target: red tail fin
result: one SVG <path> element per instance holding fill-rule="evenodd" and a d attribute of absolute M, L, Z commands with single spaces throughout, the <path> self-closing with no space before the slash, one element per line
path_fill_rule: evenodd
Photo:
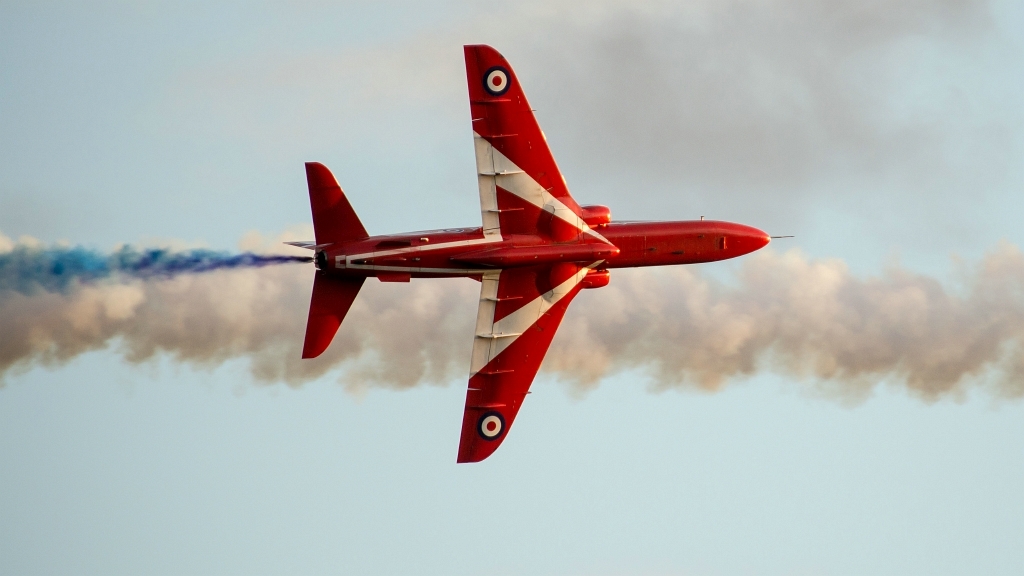
<path fill-rule="evenodd" d="M 358 293 L 365 279 L 361 278 L 328 278 L 323 271 L 318 271 L 314 280 L 303 350 L 302 358 L 315 358 L 324 352 L 331 342 Z"/>
<path fill-rule="evenodd" d="M 316 244 L 321 245 L 344 242 L 366 238 L 368 234 L 355 213 L 333 175 L 323 164 L 308 161 L 305 165 L 311 205 Z"/>

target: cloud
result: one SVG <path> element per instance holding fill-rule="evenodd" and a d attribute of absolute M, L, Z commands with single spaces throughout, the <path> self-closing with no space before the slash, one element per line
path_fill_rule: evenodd
<path fill-rule="evenodd" d="M 672 195 L 713 193 L 766 208 L 822 196 L 822 183 L 831 197 L 854 188 L 901 186 L 904 194 L 915 195 L 940 188 L 992 186 L 1016 164 L 1006 145 L 1019 146 L 1021 123 L 1018 98 L 999 100 L 1013 89 L 1002 81 L 1013 65 L 985 50 L 1001 41 L 993 25 L 989 2 L 979 0 L 863 2 L 817 2 L 800 0 L 690 2 L 652 11 L 616 5 L 581 21 L 550 19 L 547 32 L 525 48 L 535 82 L 529 93 L 542 96 L 552 139 L 568 140 L 571 158 L 589 173 L 604 174 L 615 170 L 673 183 Z M 757 191 L 772 190 L 771 198 L 758 198 Z M 846 185 L 836 190 L 837 178 Z"/>
<path fill-rule="evenodd" d="M 455 10 L 446 24 L 374 43 L 263 54 L 241 61 L 217 61 L 182 73 L 168 95 L 169 112 L 160 118 L 181 118 L 180 106 L 196 107 L 167 130 L 188 130 L 193 138 L 213 138 L 235 133 L 274 149 L 264 154 L 277 159 L 295 150 L 331 151 L 351 182 L 355 165 L 401 165 L 416 175 L 407 186 L 471 191 L 472 162 L 461 43 L 487 42 L 502 51 L 516 68 L 571 186 L 581 201 L 613 204 L 619 217 L 646 218 L 666 209 L 688 217 L 710 214 L 807 236 L 821 211 L 840 212 L 858 231 L 880 231 L 902 246 L 929 250 L 934 242 L 920 240 L 922 228 L 940 229 L 949 241 L 940 251 L 973 243 L 979 251 L 994 238 L 979 240 L 964 215 L 974 215 L 983 201 L 1018 189 L 1024 178 L 1019 161 L 1022 144 L 1021 62 L 987 0 L 922 1 L 698 0 L 687 2 L 567 2 L 553 1 Z M 372 184 L 390 188 L 411 180 L 405 172 L 375 169 Z M 425 202 L 420 211 L 434 216 L 435 209 Z"/>
<path fill-rule="evenodd" d="M 464 9 L 447 25 L 375 44 L 280 55 L 260 54 L 252 60 L 217 62 L 178 77 L 173 103 L 200 102 L 203 121 L 250 136 L 265 136 L 260 127 L 293 139 L 308 139 L 371 118 L 386 137 L 429 111 L 447 116 L 448 124 L 468 128 L 461 43 L 489 42 L 509 57 L 548 126 L 549 136 L 569 142 L 572 156 L 584 166 L 636 172 L 730 190 L 755 184 L 791 188 L 825 172 L 913 169 L 916 174 L 942 166 L 947 138 L 977 138 L 988 148 L 1020 132 L 1019 97 L 996 103 L 994 94 L 1016 93 L 1001 82 L 1015 64 L 981 49 L 1000 42 L 988 0 L 821 2 L 809 0 L 699 0 L 688 2 L 528 2 L 484 10 Z M 1013 155 L 999 154 L 993 161 L 1005 161 Z M 327 121 L 333 130 L 316 130 Z"/>
<path fill-rule="evenodd" d="M 613 271 L 611 286 L 582 293 L 569 311 L 542 369 L 584 392 L 615 372 L 640 369 L 648 374 L 653 389 L 692 388 L 712 391 L 760 372 L 772 372 L 799 381 L 822 393 L 846 399 L 862 398 L 883 381 L 930 400 L 982 386 L 1001 398 L 1024 396 L 1024 253 L 1005 243 L 990 252 L 977 266 L 960 268 L 960 282 L 954 287 L 894 265 L 879 277 L 858 278 L 838 259 L 812 259 L 795 250 L 782 253 L 766 250 L 745 259 L 736 277 L 725 283 L 705 274 L 697 267 Z M 111 348 L 132 364 L 164 356 L 198 368 L 214 368 L 231 359 L 248 358 L 254 382 L 296 385 L 331 374 L 353 391 L 374 387 L 402 389 L 424 384 L 447 384 L 466 375 L 479 285 L 471 280 L 420 280 L 398 285 L 368 280 L 330 349 L 317 360 L 300 360 L 312 270 L 299 266 L 218 271 L 163 279 L 141 279 L 76 286 L 63 292 L 0 290 L 0 377 L 41 365 L 60 365 L 87 351 Z"/>

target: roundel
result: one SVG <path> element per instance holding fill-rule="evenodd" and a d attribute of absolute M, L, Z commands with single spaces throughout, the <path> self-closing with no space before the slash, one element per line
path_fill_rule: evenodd
<path fill-rule="evenodd" d="M 482 438 L 486 440 L 496 440 L 504 433 L 505 423 L 503 416 L 499 412 L 493 411 L 483 414 L 478 422 L 478 431 Z"/>
<path fill-rule="evenodd" d="M 483 78 L 484 86 L 488 93 L 494 96 L 499 96 L 507 92 L 510 86 L 510 74 L 506 69 L 500 66 L 496 66 L 487 70 Z"/>

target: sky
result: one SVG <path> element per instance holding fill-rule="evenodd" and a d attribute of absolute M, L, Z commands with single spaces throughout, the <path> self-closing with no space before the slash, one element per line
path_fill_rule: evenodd
<path fill-rule="evenodd" d="M 582 293 L 571 307 L 510 438 L 483 464 L 455 465 L 477 287 L 469 280 L 367 283 L 329 352 L 313 363 L 298 360 L 312 269 L 300 264 L 172 278 L 115 281 L 63 291 L 0 290 L 0 574 L 344 573 L 409 574 L 1018 574 L 1024 564 L 1024 231 L 1024 10 L 1018 2 L 968 0 L 573 2 L 514 3 L 86 3 L 4 2 L 0 13 L 0 253 L 73 245 L 103 253 L 126 245 L 292 254 L 280 241 L 311 239 L 303 161 L 330 166 L 371 234 L 475 225 L 479 218 L 462 44 L 490 43 L 513 63 L 573 195 L 582 204 L 607 204 L 616 219 L 720 219 L 746 223 L 789 238 L 740 261 L 665 270 L 614 271 L 610 287 Z"/>

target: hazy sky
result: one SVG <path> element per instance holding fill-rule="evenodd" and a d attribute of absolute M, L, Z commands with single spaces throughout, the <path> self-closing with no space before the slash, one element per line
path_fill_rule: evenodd
<path fill-rule="evenodd" d="M 689 2 L 383 3 L 0 4 L 0 248 L 22 236 L 107 250 L 123 243 L 247 248 L 308 234 L 309 212 L 302 161 L 321 160 L 333 170 L 371 234 L 473 224 L 479 217 L 461 45 L 491 43 L 513 63 L 577 201 L 610 205 L 617 219 L 714 217 L 798 236 L 759 258 L 680 271 L 614 273 L 611 287 L 578 297 L 507 443 L 484 464 L 455 466 L 470 341 L 459 337 L 474 315 L 476 284 L 468 280 L 395 286 L 369 281 L 325 364 L 303 365 L 296 358 L 311 272 L 303 266 L 115 288 L 68 299 L 0 300 L 0 339 L 0 417 L 0 573 L 769 574 L 1016 574 L 1024 571 L 1024 302 L 1024 228 L 1024 8 L 1017 2 L 925 1 L 695 0 Z M 81 336 L 66 357 L 4 355 L 11 344 Z M 104 308 L 110 321 L 98 333 L 78 314 L 85 302 Z M 134 298 L 143 302 L 126 325 L 109 307 Z M 612 305 L 639 295 L 639 305 Z"/>

